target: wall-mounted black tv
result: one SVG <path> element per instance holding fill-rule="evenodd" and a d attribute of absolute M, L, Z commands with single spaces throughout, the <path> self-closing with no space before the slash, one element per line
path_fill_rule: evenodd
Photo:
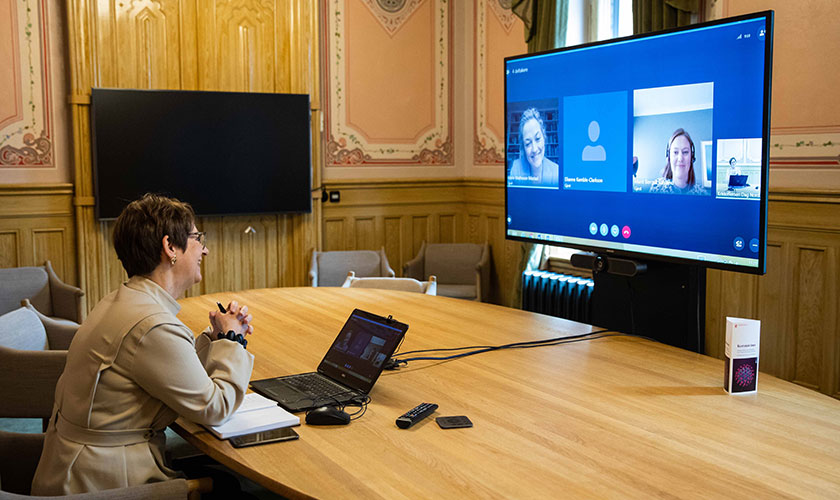
<path fill-rule="evenodd" d="M 310 104 L 309 95 L 195 91 L 110 89 L 93 88 L 91 99 L 91 129 L 96 215 L 98 219 L 115 219 L 127 203 L 149 192 L 165 194 L 190 203 L 199 216 L 275 213 L 311 213 L 311 147 Z"/>
<path fill-rule="evenodd" d="M 578 248 L 609 257 L 621 256 L 764 274 L 765 260 L 769 151 L 773 12 L 763 12 L 671 30 L 605 41 L 505 59 L 506 173 L 506 238 Z"/>

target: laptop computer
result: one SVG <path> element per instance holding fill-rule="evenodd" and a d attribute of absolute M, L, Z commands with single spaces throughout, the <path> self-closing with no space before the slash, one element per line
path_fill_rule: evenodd
<path fill-rule="evenodd" d="M 748 186 L 747 181 L 749 175 L 743 175 L 733 174 L 729 176 L 728 190 L 733 190 L 738 187 L 744 187 Z"/>
<path fill-rule="evenodd" d="M 252 381 L 251 386 L 253 390 L 276 401 L 289 412 L 299 412 L 329 404 L 342 404 L 357 398 L 364 398 L 370 391 L 383 370 L 386 362 L 397 348 L 408 329 L 408 325 L 355 308 L 319 365 L 316 372 L 305 373 Z"/>

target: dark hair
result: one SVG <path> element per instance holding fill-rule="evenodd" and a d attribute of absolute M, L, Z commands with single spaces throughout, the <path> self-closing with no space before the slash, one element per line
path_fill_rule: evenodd
<path fill-rule="evenodd" d="M 129 277 L 137 275 L 149 275 L 160 263 L 163 237 L 168 235 L 171 244 L 182 250 L 186 250 L 189 235 L 195 221 L 195 213 L 189 204 L 176 199 L 154 194 L 145 194 L 142 198 L 134 201 L 125 207 L 117 219 L 114 227 L 113 242 L 117 255 Z"/>
<path fill-rule="evenodd" d="M 681 135 L 686 137 L 690 144 L 691 152 L 691 164 L 688 175 L 687 184 L 689 186 L 694 186 L 695 182 L 695 175 L 693 166 L 695 158 L 695 151 L 694 144 L 689 134 L 683 128 L 678 128 L 672 135 L 668 143 L 666 154 L 666 165 L 663 172 L 663 177 L 670 180 L 674 177 L 670 163 L 670 149 L 674 140 Z"/>

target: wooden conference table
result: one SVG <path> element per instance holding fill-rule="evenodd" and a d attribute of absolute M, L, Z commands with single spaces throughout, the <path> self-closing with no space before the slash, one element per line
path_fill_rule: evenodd
<path fill-rule="evenodd" d="M 299 426 L 300 440 L 236 449 L 195 424 L 179 418 L 174 430 L 213 458 L 270 489 L 291 498 L 630 498 L 669 497 L 678 498 L 787 497 L 840 498 L 840 401 L 761 373 L 756 396 L 729 396 L 723 392 L 723 361 L 632 337 L 611 337 L 550 347 L 496 351 L 447 362 L 417 360 L 396 372 L 385 371 L 371 393 L 372 400 L 363 417 L 344 426 Z M 247 348 L 256 355 L 253 380 L 314 370 L 352 310 L 356 307 L 410 324 L 402 350 L 499 344 L 591 332 L 590 326 L 513 309 L 447 298 L 381 290 L 326 288 L 286 288 L 224 293 L 185 299 L 179 317 L 197 333 L 207 324 L 207 313 L 220 301 L 239 300 L 253 312 L 255 331 Z M 421 402 L 438 403 L 439 411 L 408 430 L 397 429 L 394 419 Z M 466 415 L 475 423 L 473 428 L 442 430 L 432 417 L 443 415 Z"/>

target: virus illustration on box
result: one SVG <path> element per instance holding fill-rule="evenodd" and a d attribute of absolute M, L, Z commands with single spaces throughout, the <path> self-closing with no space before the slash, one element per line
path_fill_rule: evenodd
<path fill-rule="evenodd" d="M 744 365 L 741 366 L 735 371 L 734 376 L 735 383 L 739 386 L 743 387 L 747 387 L 752 384 L 755 378 L 755 372 L 754 368 L 750 365 Z"/>

